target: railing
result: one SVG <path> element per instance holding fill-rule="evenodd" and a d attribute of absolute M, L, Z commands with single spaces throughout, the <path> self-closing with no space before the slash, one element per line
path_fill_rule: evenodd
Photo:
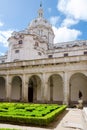
<path fill-rule="evenodd" d="M 76 46 L 80 46 L 87 45 L 87 40 L 79 40 L 75 41 L 72 41 L 68 42 L 58 43 L 54 44 L 54 48 L 58 48 L 56 49 L 61 48 L 72 47 Z"/>
<path fill-rule="evenodd" d="M 84 56 L 84 55 L 80 56 L 69 56 L 67 57 L 53 58 L 48 59 L 50 58 L 43 59 L 31 60 L 21 61 L 13 62 L 3 63 L 5 64 L 1 63 L 0 65 L 0 69 L 16 68 L 21 67 L 32 66 L 47 65 L 51 65 L 49 64 L 54 65 L 56 65 L 64 63 L 75 63 L 81 61 L 87 61 L 87 55 Z"/>

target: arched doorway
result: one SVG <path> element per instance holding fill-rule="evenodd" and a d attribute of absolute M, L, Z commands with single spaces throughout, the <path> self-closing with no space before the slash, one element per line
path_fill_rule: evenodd
<path fill-rule="evenodd" d="M 63 100 L 63 84 L 62 77 L 61 76 L 57 74 L 54 74 L 50 76 L 48 81 L 49 87 L 48 91 L 49 101 L 53 102 L 57 102 L 61 104 L 62 104 Z"/>
<path fill-rule="evenodd" d="M 22 81 L 20 77 L 19 76 L 15 76 L 12 80 L 12 84 L 11 95 L 11 100 L 20 101 L 21 101 L 22 97 Z"/>
<path fill-rule="evenodd" d="M 80 73 L 76 73 L 72 75 L 70 79 L 70 84 L 69 82 L 70 86 L 70 103 L 77 103 L 77 102 L 79 98 L 79 91 L 81 91 L 83 96 L 82 97 L 83 101 L 86 102 L 87 102 L 87 78 L 84 74 Z"/>
<path fill-rule="evenodd" d="M 28 92 L 28 100 L 29 102 L 33 102 L 33 89 L 34 85 L 32 79 L 31 79 L 29 83 Z"/>
<path fill-rule="evenodd" d="M 6 90 L 5 83 L 5 79 L 2 77 L 0 77 L 0 100 L 5 100 L 6 96 Z"/>
<path fill-rule="evenodd" d="M 28 86 L 28 101 L 31 102 L 37 102 L 41 101 L 41 78 L 40 80 L 39 76 L 34 75 L 30 78 Z"/>

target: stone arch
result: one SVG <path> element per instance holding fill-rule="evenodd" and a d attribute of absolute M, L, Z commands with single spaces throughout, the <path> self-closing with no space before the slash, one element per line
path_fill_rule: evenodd
<path fill-rule="evenodd" d="M 63 82 L 62 77 L 58 74 L 54 74 L 50 76 L 48 80 L 48 86 L 49 84 L 48 91 L 49 101 L 53 102 L 57 102 L 61 104 L 63 101 Z"/>
<path fill-rule="evenodd" d="M 79 98 L 78 93 L 79 95 L 79 91 L 81 91 L 83 96 L 82 97 L 83 101 L 86 102 L 87 102 L 87 76 L 86 76 L 82 73 L 76 73 L 72 75 L 69 82 L 70 90 L 70 102 L 72 103 L 76 103 L 77 102 Z"/>
<path fill-rule="evenodd" d="M 30 102 L 34 102 L 41 101 L 41 80 L 39 76 L 37 75 L 32 75 L 29 80 L 28 87 L 28 101 Z"/>
<path fill-rule="evenodd" d="M 5 100 L 6 98 L 6 82 L 4 78 L 2 77 L 0 77 L 0 100 Z"/>
<path fill-rule="evenodd" d="M 20 101 L 21 101 L 22 97 L 22 79 L 18 76 L 14 76 L 12 80 L 12 84 L 10 85 L 12 85 L 11 92 L 11 100 Z"/>

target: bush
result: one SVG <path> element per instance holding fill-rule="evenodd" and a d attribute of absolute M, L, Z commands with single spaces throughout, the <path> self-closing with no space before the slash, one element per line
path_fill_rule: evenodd
<path fill-rule="evenodd" d="M 66 109 L 66 105 L 62 105 L 60 106 L 56 104 L 52 105 L 54 104 L 31 104 L 13 103 L 5 104 L 7 103 L 2 103 L 2 106 L 0 102 L 0 121 L 3 122 L 9 122 L 15 124 L 15 123 L 17 124 L 38 125 L 47 125 L 52 121 L 54 120 L 56 116 L 60 114 L 60 113 Z"/>

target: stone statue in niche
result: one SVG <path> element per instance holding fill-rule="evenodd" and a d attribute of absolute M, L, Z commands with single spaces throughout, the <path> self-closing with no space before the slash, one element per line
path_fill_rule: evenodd
<path fill-rule="evenodd" d="M 79 99 L 82 99 L 82 95 L 83 96 L 81 91 L 79 89 Z"/>
<path fill-rule="evenodd" d="M 79 95 L 79 98 L 77 108 L 82 109 L 83 107 L 83 102 L 82 97 L 83 95 L 81 91 L 79 89 L 78 97 Z"/>

